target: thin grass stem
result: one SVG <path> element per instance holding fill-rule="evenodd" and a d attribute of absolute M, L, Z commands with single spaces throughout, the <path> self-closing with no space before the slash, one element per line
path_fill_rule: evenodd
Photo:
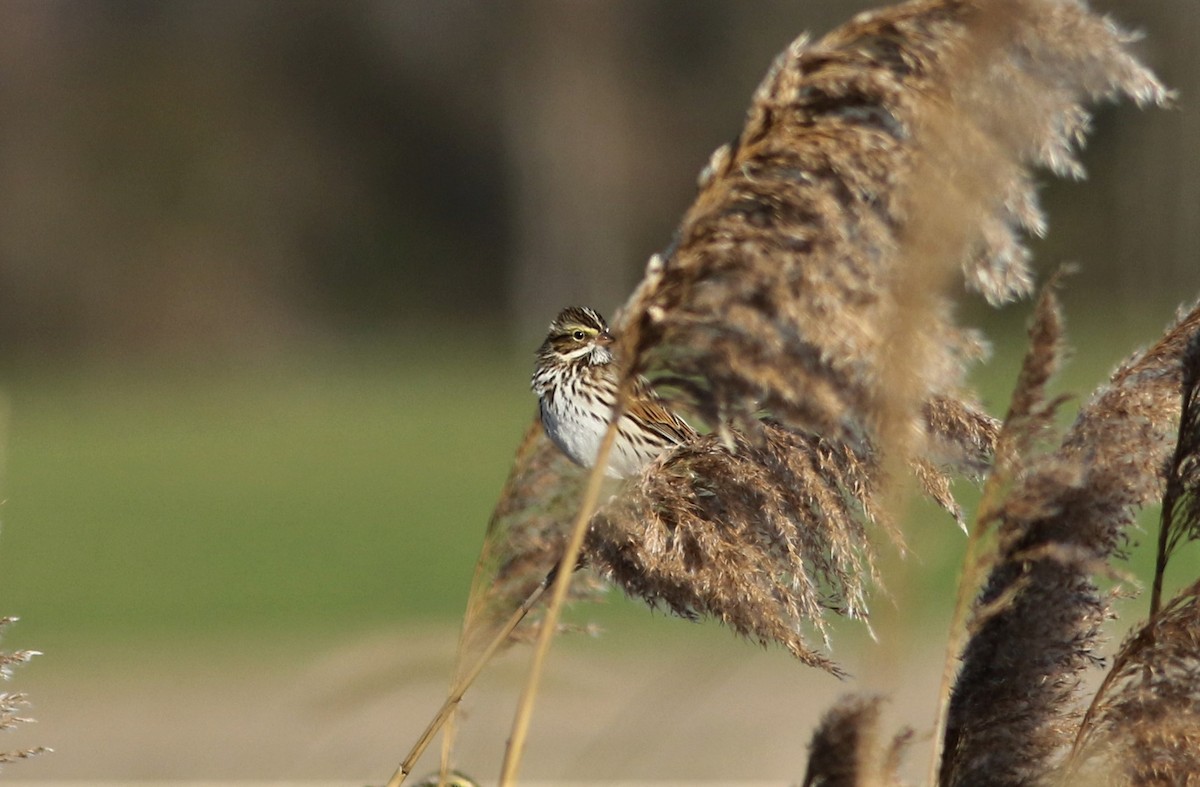
<path fill-rule="evenodd" d="M 495 522 L 491 522 L 485 537 L 485 544 L 474 567 L 467 607 L 460 631 L 455 667 L 447 693 L 453 692 L 468 653 L 468 645 L 473 627 L 480 611 L 486 606 L 485 602 L 486 592 L 484 587 L 489 543 L 493 535 L 492 529 Z M 452 710 L 443 725 L 442 745 L 439 778 L 444 779 L 449 772 L 454 742 L 456 713 Z M 549 576 L 540 583 L 537 589 L 539 597 L 549 583 Z"/>
<path fill-rule="evenodd" d="M 478 677 L 494 655 L 541 598 L 555 575 L 571 572 L 551 571 L 514 612 L 484 650 L 475 664 L 452 685 L 447 698 L 418 740 L 387 783 L 386 787 L 400 787 L 437 733 L 450 718 L 468 689 Z"/>
<path fill-rule="evenodd" d="M 555 580 L 531 661 L 530 671 L 518 702 L 503 762 L 499 785 L 503 787 L 514 784 L 526 741 L 534 703 L 545 661 L 569 587 L 572 571 L 566 568 L 575 566 L 581 552 L 589 521 L 598 503 L 609 455 L 617 433 L 619 420 L 622 416 L 631 378 L 625 376 L 622 381 L 607 430 L 599 448 L 595 464 L 588 476 L 588 482 L 560 564 L 565 569 L 559 571 Z"/>

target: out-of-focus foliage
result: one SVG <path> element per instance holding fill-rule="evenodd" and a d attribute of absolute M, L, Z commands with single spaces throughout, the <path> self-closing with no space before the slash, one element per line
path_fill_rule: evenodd
<path fill-rule="evenodd" d="M 6 352 L 267 346 L 329 327 L 396 331 L 433 315 L 502 321 L 531 336 L 562 303 L 584 300 L 607 310 L 630 288 L 649 253 L 663 247 L 694 192 L 694 177 L 710 151 L 740 129 L 744 99 L 776 52 L 801 29 L 819 34 L 868 3 L 613 2 L 586 6 L 543 0 L 497 6 L 478 0 L 337 3 L 21 2 L 0 5 L 0 344 Z M 1196 138 L 1200 110 L 1185 99 L 1197 93 L 1197 16 L 1185 1 L 1105 5 L 1123 24 L 1150 33 L 1141 50 L 1150 65 L 1185 97 L 1178 111 L 1148 122 L 1128 109 L 1105 110 L 1097 121 L 1108 128 L 1084 160 L 1093 176 L 1087 189 L 1064 185 L 1048 188 L 1046 203 L 1056 229 L 1043 256 L 1086 260 L 1089 283 L 1108 293 L 1123 284 L 1136 295 L 1189 283 L 1200 248 Z"/>

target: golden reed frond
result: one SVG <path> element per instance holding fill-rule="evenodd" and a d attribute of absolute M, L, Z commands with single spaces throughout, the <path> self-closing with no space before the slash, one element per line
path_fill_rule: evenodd
<path fill-rule="evenodd" d="M 1056 768 L 1079 723 L 1079 683 L 1084 670 L 1098 663 L 1099 627 L 1108 614 L 1108 604 L 1091 577 L 1120 549 L 1137 510 L 1161 495 L 1174 447 L 1184 369 L 1190 346 L 1200 337 L 1199 306 L 1176 322 L 1154 346 L 1122 365 L 1083 409 L 1055 452 L 1022 459 L 1024 466 L 996 513 L 1000 535 L 999 555 L 976 605 L 983 619 L 967 644 L 949 710 L 940 783 L 945 785 L 1037 783 Z"/>
<path fill-rule="evenodd" d="M 1162 507 L 1156 568 L 1148 620 L 1128 636 L 1081 722 L 1066 770 L 1074 782 L 1083 783 L 1101 773 L 1108 784 L 1200 784 L 1200 581 L 1178 594 L 1164 609 L 1161 601 L 1162 581 L 1170 557 L 1181 541 L 1200 538 L 1200 341 L 1193 339 L 1184 357 L 1179 435 L 1170 465 Z"/>
<path fill-rule="evenodd" d="M 970 529 L 955 597 L 938 694 L 938 709 L 933 734 L 935 743 L 930 762 L 930 780 L 935 781 L 942 764 L 941 744 L 956 745 L 957 721 L 951 695 L 958 659 L 971 634 L 978 633 L 989 617 L 1004 608 L 1021 584 L 1015 582 L 986 603 L 973 604 L 984 580 L 1004 558 L 997 527 L 1004 505 L 1010 502 L 1008 494 L 1034 456 L 1040 438 L 1050 431 L 1059 401 L 1046 401 L 1046 387 L 1059 365 L 1063 347 L 1061 306 L 1055 292 L 1059 278 L 1057 274 L 1043 289 L 1030 322 L 1028 347 L 1004 422 L 997 438 L 996 459 L 987 480 Z"/>
<path fill-rule="evenodd" d="M 1065 351 L 1062 307 L 1055 293 L 1064 272 L 1060 270 L 1046 285 L 1036 306 L 1029 328 L 1029 346 L 1016 382 L 996 448 L 997 457 L 992 474 L 1007 483 L 1020 471 L 1023 460 L 1027 460 L 1042 442 L 1053 437 L 1054 419 L 1059 407 L 1065 402 L 1065 397 L 1048 401 L 1046 391 L 1050 381 L 1060 368 Z"/>
<path fill-rule="evenodd" d="M 1125 51 L 1126 36 L 1077 2 L 925 0 L 861 15 L 813 44 L 802 37 L 780 56 L 754 95 L 744 130 L 733 144 L 717 149 L 701 177 L 699 192 L 665 255 L 654 257 L 620 320 L 632 373 L 661 368 L 694 382 L 695 407 L 719 431 L 728 424 L 753 433 L 756 412 L 764 408 L 785 424 L 838 440 L 866 440 L 904 459 L 927 454 L 926 435 L 937 427 L 922 417 L 934 397 L 958 400 L 964 363 L 982 352 L 978 338 L 954 324 L 947 295 L 956 272 L 991 300 L 1001 301 L 1030 292 L 1032 277 L 1019 233 L 1044 227 L 1027 168 L 1042 164 L 1061 174 L 1079 172 L 1072 152 L 1087 122 L 1081 101 L 1124 93 L 1141 103 L 1166 99 L 1164 88 Z"/>
<path fill-rule="evenodd" d="M 1092 717 L 1078 745 L 1069 780 L 1071 784 L 1138 785 L 1200 785 L 1200 581 L 1182 591 L 1146 624 L 1131 634 L 1118 653 Z"/>
<path fill-rule="evenodd" d="M 801 627 L 812 623 L 824 635 L 824 611 L 829 610 L 858 619 L 866 617 L 865 582 L 875 573 L 864 520 L 875 516 L 870 499 L 872 466 L 846 447 L 763 422 L 758 441 L 739 437 L 731 450 L 713 433 L 665 455 L 593 517 L 584 552 L 600 573 L 632 595 L 686 617 L 712 616 L 742 635 L 766 643 L 780 643 L 803 662 L 839 673 L 835 665 L 805 642 Z"/>
<path fill-rule="evenodd" d="M 1018 232 L 1042 228 L 1027 169 L 1039 163 L 1059 172 L 1077 172 L 1072 152 L 1085 123 L 1084 100 L 1126 92 L 1140 102 L 1165 100 L 1164 88 L 1126 53 L 1122 34 L 1079 4 L 1055 2 L 941 2 L 911 3 L 860 16 L 815 44 L 801 38 L 779 57 L 754 96 L 745 127 L 733 145 L 718 149 L 700 179 L 700 191 L 666 254 L 654 257 L 618 321 L 625 373 L 659 372 L 676 381 L 717 436 L 676 453 L 694 464 L 683 484 L 670 457 L 649 470 L 669 474 L 662 484 L 645 477 L 624 509 L 626 524 L 592 528 L 587 550 L 626 590 L 679 611 L 706 612 L 761 640 L 764 630 L 808 663 L 828 665 L 795 636 L 795 613 L 821 627 L 813 612 L 840 606 L 857 613 L 861 583 L 834 583 L 850 595 L 823 606 L 814 604 L 828 555 L 787 549 L 856 543 L 861 567 L 872 565 L 860 521 L 836 505 L 821 519 L 823 541 L 797 537 L 811 528 L 812 508 L 773 490 L 745 486 L 778 480 L 758 470 L 753 447 L 765 441 L 762 410 L 775 419 L 771 437 L 812 445 L 811 433 L 868 469 L 855 502 L 871 511 L 882 480 L 909 466 L 930 496 L 957 514 L 944 466 L 979 473 L 989 462 L 998 426 L 961 389 L 964 362 L 980 354 L 979 339 L 953 323 L 948 292 L 955 272 L 994 301 L 1025 293 L 1032 279 Z M 766 517 L 744 516 L 728 529 L 720 505 L 708 504 L 691 488 L 777 501 Z M 773 567 L 745 573 L 732 557 L 744 538 L 747 550 L 766 555 L 751 539 L 774 545 Z M 839 478 L 801 474 L 800 494 L 838 489 Z M 694 545 L 728 548 L 707 555 Z M 789 581 L 771 586 L 772 575 Z"/>
<path fill-rule="evenodd" d="M 572 463 L 547 438 L 536 417 L 527 430 L 517 451 L 512 468 L 490 520 L 472 583 L 459 653 L 459 671 L 464 667 L 464 659 L 485 645 L 498 627 L 539 585 L 556 566 L 562 555 L 567 526 L 577 504 L 586 472 Z M 592 574 L 576 573 L 572 587 L 574 599 L 594 598 L 602 589 Z M 535 611 L 518 632 L 518 638 L 528 639 L 536 627 L 537 615 Z"/>
<path fill-rule="evenodd" d="M 577 502 L 585 474 L 584 469 L 573 464 L 547 438 L 539 420 L 535 418 L 525 433 L 514 460 L 512 469 L 488 525 L 483 564 L 491 569 L 472 590 L 472 596 L 509 609 L 523 600 L 546 573 L 553 569 L 562 551 L 566 525 Z"/>

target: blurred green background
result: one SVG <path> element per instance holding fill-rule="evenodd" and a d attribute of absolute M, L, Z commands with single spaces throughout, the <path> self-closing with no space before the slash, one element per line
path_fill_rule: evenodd
<path fill-rule="evenodd" d="M 43 722 L 32 742 L 53 744 L 103 717 L 115 696 L 80 689 L 111 682 L 114 695 L 130 696 L 132 665 L 182 676 L 207 654 L 247 654 L 227 669 L 250 683 L 273 666 L 255 654 L 282 648 L 299 661 L 382 632 L 402 643 L 376 661 L 404 661 L 410 633 L 435 631 L 450 647 L 487 517 L 535 404 L 526 384 L 541 330 L 561 305 L 585 302 L 610 313 L 636 282 L 648 254 L 666 245 L 710 150 L 737 134 L 748 97 L 777 51 L 804 29 L 819 34 L 869 3 L 588 2 L 443 0 L 392 2 L 13 2 L 0 4 L 0 378 L 3 474 L 0 545 L 0 613 L 22 616 L 5 643 L 49 654 L 17 674 Z M 1086 395 L 1122 356 L 1151 340 L 1200 286 L 1200 113 L 1192 99 L 1200 87 L 1200 16 L 1189 1 L 1095 4 L 1148 35 L 1137 50 L 1181 96 L 1171 111 L 1101 108 L 1085 159 L 1089 181 L 1045 184 L 1051 234 L 1034 244 L 1042 273 L 1069 259 L 1083 266 L 1066 284 L 1068 330 L 1077 355 L 1058 387 Z M 897 576 L 903 616 L 939 630 L 963 541 L 951 524 L 918 508 L 911 576 Z M 33 776 L 289 775 L 251 759 L 215 766 L 170 756 L 142 769 L 82 745 L 20 767 Z M 987 329 L 996 343 L 995 360 L 974 377 L 993 412 L 1002 412 L 1020 353 L 1027 303 L 995 313 L 968 299 L 962 317 Z M 650 636 L 669 626 L 615 599 L 599 617 Z M 451 665 L 436 657 L 420 669 L 443 681 Z M 361 774 L 365 756 L 320 772 Z"/>

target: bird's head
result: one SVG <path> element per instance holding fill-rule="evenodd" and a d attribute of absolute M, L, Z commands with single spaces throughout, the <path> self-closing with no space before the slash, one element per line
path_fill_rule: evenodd
<path fill-rule="evenodd" d="M 563 310 L 550 325 L 546 339 L 539 351 L 539 355 L 546 358 L 554 358 L 562 362 L 573 363 L 583 362 L 592 365 L 609 364 L 613 359 L 611 347 L 615 341 L 603 317 L 593 310 L 585 307 L 570 307 Z"/>

